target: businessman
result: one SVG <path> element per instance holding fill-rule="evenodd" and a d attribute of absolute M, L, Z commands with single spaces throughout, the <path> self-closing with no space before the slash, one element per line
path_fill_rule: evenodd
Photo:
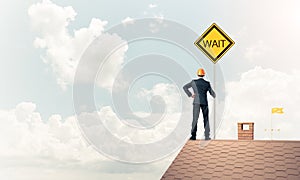
<path fill-rule="evenodd" d="M 199 78 L 191 81 L 191 82 L 186 84 L 183 88 L 186 94 L 190 97 L 194 98 L 193 105 L 193 119 L 192 124 L 191 135 L 190 140 L 196 140 L 197 124 L 199 116 L 200 111 L 200 107 L 201 108 L 203 116 L 204 126 L 204 130 L 205 140 L 210 140 L 210 134 L 209 115 L 209 111 L 207 97 L 207 92 L 209 92 L 212 97 L 214 98 L 217 96 L 211 87 L 210 82 L 207 81 L 202 78 L 206 75 L 204 69 L 200 68 L 199 70 L 198 68 L 197 74 Z M 189 87 L 193 89 L 193 94 L 189 91 Z"/>

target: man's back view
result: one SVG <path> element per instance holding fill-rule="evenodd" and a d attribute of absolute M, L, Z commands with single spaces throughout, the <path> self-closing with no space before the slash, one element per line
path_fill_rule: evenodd
<path fill-rule="evenodd" d="M 205 137 L 205 141 L 210 139 L 210 135 L 209 116 L 208 118 L 209 112 L 207 96 L 207 92 L 209 92 L 211 96 L 215 98 L 215 93 L 211 87 L 210 83 L 202 78 L 206 75 L 204 69 L 201 68 L 197 71 L 197 75 L 199 76 L 199 79 L 193 80 L 189 83 L 186 84 L 183 88 L 186 94 L 190 97 L 194 98 L 193 105 L 193 118 L 191 134 L 192 135 L 190 139 L 192 140 L 196 140 L 197 124 L 199 116 L 200 111 L 200 107 L 201 108 L 203 116 L 205 133 L 204 132 Z M 194 94 L 192 94 L 189 90 L 189 88 L 193 88 Z"/>

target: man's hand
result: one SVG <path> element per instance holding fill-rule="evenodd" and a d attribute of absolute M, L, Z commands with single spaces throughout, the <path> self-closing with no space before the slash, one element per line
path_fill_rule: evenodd
<path fill-rule="evenodd" d="M 195 98 L 195 94 L 194 94 L 190 97 Z"/>

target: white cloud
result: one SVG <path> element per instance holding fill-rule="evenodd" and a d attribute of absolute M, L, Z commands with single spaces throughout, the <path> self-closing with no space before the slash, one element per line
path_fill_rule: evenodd
<path fill-rule="evenodd" d="M 134 24 L 134 19 L 130 17 L 126 17 L 123 21 L 122 19 L 122 24 L 126 26 L 126 25 L 133 24 Z"/>
<path fill-rule="evenodd" d="M 137 94 L 138 98 L 143 99 L 150 103 L 151 97 L 158 96 L 162 97 L 166 108 L 161 120 L 158 119 L 154 120 L 158 122 L 158 124 L 152 128 L 147 129 L 142 129 L 129 126 L 125 124 L 119 119 L 117 115 L 110 106 L 102 107 L 99 112 L 99 116 L 103 117 L 104 124 L 110 132 L 119 138 L 132 143 L 145 143 L 156 142 L 170 134 L 175 128 L 178 122 L 181 115 L 181 98 L 178 90 L 175 85 L 171 84 L 162 83 L 158 83 L 150 89 L 143 89 Z M 152 114 L 140 111 L 138 112 L 134 112 L 134 114 L 143 117 Z M 127 122 L 134 121 L 136 120 L 127 120 Z M 150 119 L 148 123 L 153 123 Z M 160 113 L 156 116 L 160 117 Z"/>
<path fill-rule="evenodd" d="M 46 49 L 46 53 L 43 58 L 44 62 L 50 65 L 56 77 L 57 83 L 64 89 L 66 89 L 68 85 L 72 84 L 78 63 L 83 52 L 94 39 L 102 35 L 109 42 L 116 43 L 114 42 L 125 43 L 119 36 L 115 35 L 105 34 L 103 32 L 107 22 L 99 19 L 93 18 L 88 27 L 75 30 L 71 34 L 68 29 L 70 22 L 75 20 L 76 12 L 72 7 L 62 7 L 55 4 L 48 0 L 43 0 L 43 1 L 32 5 L 29 7 L 28 12 L 33 30 L 39 34 L 34 41 L 34 46 L 37 48 L 41 48 Z M 106 64 L 105 69 L 107 72 L 102 83 L 96 83 L 102 87 L 107 88 L 107 86 L 112 84 L 113 78 L 121 67 L 123 60 L 124 53 L 128 50 L 126 42 L 125 45 L 110 56 Z M 89 77 L 89 73 L 87 70 L 87 77 Z M 93 64 L 89 65 L 93 67 Z"/>
<path fill-rule="evenodd" d="M 86 135 L 95 145 L 98 149 L 109 154 L 115 158 L 130 161 L 140 162 L 142 159 L 157 158 L 161 155 L 164 156 L 169 153 L 168 149 L 164 151 L 155 147 L 158 143 L 172 133 L 174 134 L 169 142 L 175 146 L 173 150 L 182 143 L 190 131 L 191 120 L 190 113 L 186 116 L 187 121 L 180 119 L 183 113 L 179 89 L 177 89 L 176 85 L 165 83 L 159 83 L 148 89 L 144 89 L 139 93 L 134 93 L 140 98 L 146 99 L 146 101 L 153 103 L 153 99 L 155 99 L 154 110 L 149 117 L 143 119 L 131 118 L 128 116 L 128 110 L 125 117 L 120 114 L 117 114 L 123 110 L 114 108 L 121 106 L 104 106 L 97 112 L 90 113 L 86 112 L 80 114 L 78 117 L 80 124 Z M 139 153 L 139 148 L 128 151 L 123 151 L 125 145 L 127 149 L 135 148 L 136 144 L 150 144 L 153 143 L 153 149 L 149 149 L 155 156 L 144 157 L 144 154 Z M 134 114 L 143 117 L 151 114 L 141 110 L 138 112 L 134 112 Z M 157 111 L 161 104 L 157 105 L 157 103 L 161 103 L 163 100 L 166 108 L 163 112 Z M 103 144 L 102 141 L 104 140 L 110 142 Z M 178 126 L 179 120 L 182 120 L 180 126 Z M 163 108 L 159 108 L 159 110 L 163 110 Z M 117 143 L 122 143 L 119 145 L 115 144 Z M 148 154 L 148 151 L 143 153 Z M 158 95 L 161 99 L 159 100 Z"/>
<path fill-rule="evenodd" d="M 144 88 L 136 95 L 140 98 L 146 98 L 149 102 L 152 96 L 161 96 L 164 100 L 166 104 L 167 110 L 167 112 L 174 113 L 182 111 L 180 109 L 181 98 L 180 95 L 178 91 L 180 91 L 174 84 L 162 83 L 158 83 L 153 86 L 153 88 L 149 89 L 150 90 Z"/>
<path fill-rule="evenodd" d="M 122 178 L 129 179 L 139 179 L 142 177 L 145 179 L 155 179 L 160 177 L 177 153 L 175 153 L 161 161 L 149 164 L 134 165 L 112 161 L 96 152 L 92 147 L 86 144 L 82 137 L 74 116 L 63 119 L 59 114 L 53 115 L 47 120 L 42 120 L 39 112 L 36 112 L 36 104 L 29 102 L 22 102 L 12 109 L 6 110 L 0 110 L 0 179 L 19 180 L 28 179 L 32 180 L 45 179 L 82 179 L 82 177 L 90 179 L 118 179 Z"/>
<path fill-rule="evenodd" d="M 300 117 L 297 107 L 300 102 L 300 97 L 297 95 L 300 94 L 300 89 L 299 87 L 300 79 L 296 72 L 290 73 L 286 73 L 269 69 L 264 69 L 260 67 L 253 68 L 247 72 L 243 73 L 239 81 L 231 82 L 226 85 L 227 93 L 227 100 L 228 100 L 221 129 L 219 131 L 219 138 L 232 139 L 237 139 L 237 122 L 254 122 L 255 139 L 270 139 L 270 133 L 265 132 L 265 128 L 270 129 L 271 111 L 271 107 L 283 107 L 285 110 L 285 114 L 281 115 L 272 115 L 273 123 L 273 128 L 281 130 L 278 132 L 274 133 L 274 139 L 299 139 L 300 137 L 298 120 Z"/>
<path fill-rule="evenodd" d="M 157 6 L 157 4 L 152 4 L 152 3 L 147 6 L 152 9 L 152 8 L 156 8 Z"/>
<path fill-rule="evenodd" d="M 149 27 L 148 27 L 151 32 L 154 33 L 158 33 L 160 30 L 161 29 L 167 26 L 166 25 L 164 22 L 164 18 L 163 14 L 154 14 L 153 16 L 155 20 L 156 21 L 154 21 L 150 23 L 149 22 Z"/>
<path fill-rule="evenodd" d="M 154 17 L 157 21 L 158 22 L 161 24 L 162 22 L 163 24 L 164 16 L 161 12 L 160 14 L 156 15 L 158 14 L 155 14 Z"/>
<path fill-rule="evenodd" d="M 126 165 L 108 160 L 108 159 L 98 154 L 92 147 L 87 145 L 83 140 L 73 116 L 64 119 L 59 115 L 53 115 L 46 121 L 41 119 L 39 113 L 35 111 L 36 104 L 24 102 L 19 104 L 13 109 L 0 111 L 0 163 L 0 179 L 41 179 L 37 177 L 45 176 L 55 178 L 72 177 L 78 180 L 78 177 L 73 176 L 74 173 L 86 177 L 93 179 L 108 177 L 111 179 L 119 179 L 121 176 L 137 178 L 143 175 L 149 178 L 158 177 L 161 173 L 161 167 L 166 167 L 170 160 L 168 159 L 155 164 L 151 164 L 143 166 L 135 167 L 136 172 L 132 174 L 132 165 Z M 19 173 L 12 173 L 12 170 Z M 8 174 L 15 174 L 12 176 Z M 116 173 L 110 173 L 114 171 Z M 110 168 L 112 165 L 113 169 Z"/>
<path fill-rule="evenodd" d="M 15 109 L 7 110 L 0 110 L 0 124 L 1 122 L 0 131 L 0 151 L 2 156 L 27 156 L 42 157 L 52 159 L 63 160 L 90 161 L 99 160 L 99 154 L 94 151 L 90 146 L 85 143 L 77 126 L 75 117 L 71 116 L 63 120 L 60 115 L 52 115 L 48 121 L 42 120 L 40 114 L 35 111 L 36 105 L 29 102 L 24 102 L 17 105 Z"/>

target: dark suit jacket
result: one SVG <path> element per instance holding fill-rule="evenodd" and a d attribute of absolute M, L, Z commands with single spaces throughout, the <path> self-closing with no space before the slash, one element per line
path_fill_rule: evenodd
<path fill-rule="evenodd" d="M 189 88 L 193 87 L 192 88 L 194 92 L 195 96 L 193 103 L 194 104 L 208 105 L 207 96 L 207 92 L 209 92 L 211 96 L 215 98 L 216 94 L 215 93 L 211 87 L 210 83 L 202 78 L 198 78 L 200 79 L 193 80 L 189 83 L 185 84 L 183 88 L 186 94 L 190 97 L 192 96 L 192 94 L 189 90 Z"/>

